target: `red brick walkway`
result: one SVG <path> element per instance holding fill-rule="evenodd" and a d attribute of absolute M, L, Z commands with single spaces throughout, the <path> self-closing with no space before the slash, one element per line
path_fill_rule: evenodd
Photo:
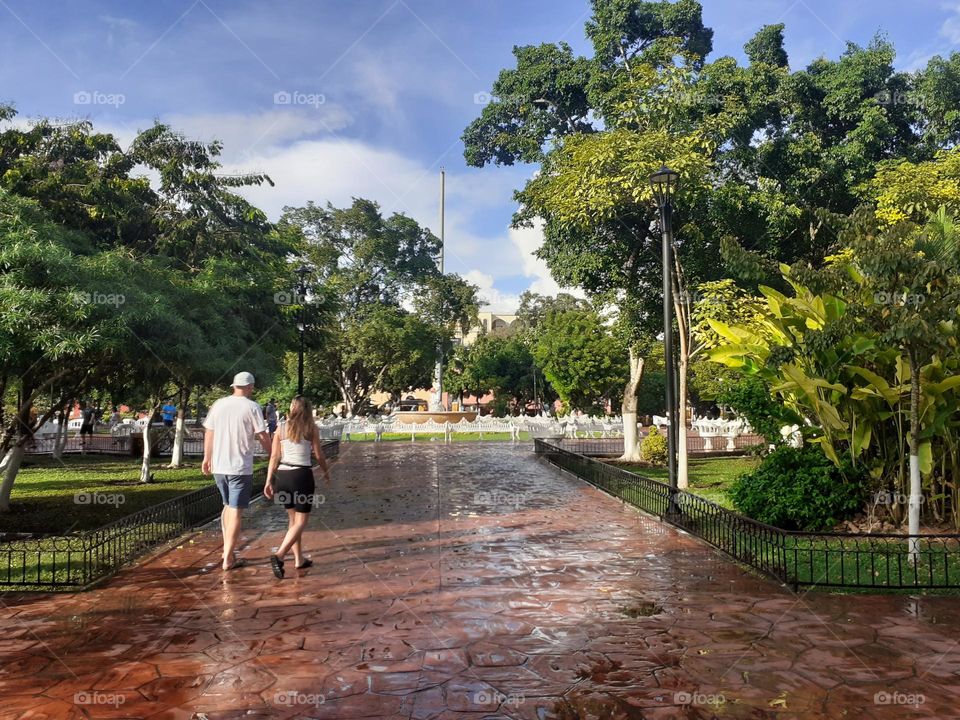
<path fill-rule="evenodd" d="M 226 576 L 217 569 L 218 535 L 213 531 L 125 572 L 99 590 L 75 596 L 4 598 L 0 607 L 0 718 L 126 717 L 131 718 L 501 718 L 558 719 L 764 717 L 855 718 L 960 717 L 960 603 L 957 599 L 793 594 L 765 579 L 752 576 L 694 539 L 681 535 L 537 461 L 528 447 L 466 444 L 446 447 L 420 444 L 347 445 L 305 544 L 316 565 L 298 576 L 276 582 L 265 559 L 284 521 L 281 509 L 259 505 L 249 513 L 244 554 L 256 563 Z"/>

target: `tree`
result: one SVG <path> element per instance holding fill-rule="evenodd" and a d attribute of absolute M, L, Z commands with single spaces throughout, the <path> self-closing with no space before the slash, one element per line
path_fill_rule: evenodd
<path fill-rule="evenodd" d="M 272 344 L 284 334 L 278 328 L 279 310 L 268 293 L 290 247 L 272 231 L 263 214 L 231 190 L 268 179 L 260 175 L 223 177 L 217 174 L 220 145 L 191 142 L 160 124 L 140 134 L 125 152 L 111 135 L 94 133 L 89 122 L 57 125 L 42 121 L 24 129 L 16 127 L 0 132 L 0 180 L 6 212 L 0 238 L 7 260 L 0 269 L 6 288 L 2 313 L 12 319 L 26 310 L 16 292 L 29 292 L 31 322 L 12 322 L 3 387 L 18 385 L 20 399 L 0 438 L 5 474 L 0 496 L 0 507 L 7 507 L 23 446 L 57 408 L 100 387 L 126 385 L 154 391 L 156 406 L 171 383 L 182 390 L 194 382 L 216 382 L 240 357 L 269 363 L 277 359 Z M 141 477 L 149 480 L 149 439 L 147 435 Z M 155 170 L 160 180 L 155 190 L 140 168 Z M 53 395 L 49 407 L 40 399 Z"/>
<path fill-rule="evenodd" d="M 517 196 L 522 206 L 514 224 L 532 224 L 537 217 L 544 221 L 545 242 L 538 254 L 546 260 L 558 282 L 566 286 L 581 286 L 600 303 L 616 303 L 629 329 L 629 376 L 624 390 L 625 459 L 637 459 L 636 393 L 643 376 L 642 343 L 648 342 L 655 324 L 659 261 L 651 226 L 655 219 L 648 184 L 649 175 L 665 161 L 688 173 L 693 187 L 704 178 L 717 129 L 710 120 L 697 129 L 681 119 L 691 80 L 712 46 L 712 32 L 703 26 L 699 3 L 688 0 L 676 3 L 627 0 L 596 0 L 587 33 L 594 45 L 594 59 L 574 58 L 568 46 L 517 51 L 517 70 L 504 70 L 493 87 L 497 98 L 465 132 L 466 158 L 472 164 L 541 161 L 541 171 Z M 499 99 L 505 89 L 513 92 L 506 100 Z"/>
<path fill-rule="evenodd" d="M 528 290 L 521 293 L 517 317 L 517 328 L 528 333 L 536 329 L 546 318 L 551 313 L 573 310 L 585 310 L 590 308 L 589 302 L 567 293 L 559 293 L 555 296 L 545 296 Z"/>
<path fill-rule="evenodd" d="M 956 407 L 955 389 L 960 386 L 956 310 L 960 302 L 960 257 L 955 235 L 945 234 L 937 222 L 925 228 L 906 222 L 885 228 L 879 226 L 873 208 L 867 208 L 846 219 L 833 218 L 843 251 L 832 257 L 826 269 L 783 268 L 784 278 L 794 289 L 792 298 L 771 288 L 762 288 L 769 301 L 761 323 L 750 327 L 709 321 L 726 342 L 710 352 L 712 358 L 765 380 L 795 418 L 803 433 L 839 465 L 843 456 L 866 466 L 874 478 L 892 477 L 898 491 L 905 488 L 903 458 L 909 453 L 909 534 L 918 534 L 923 475 L 934 472 L 934 443 L 939 441 L 945 469 L 957 439 L 949 421 Z M 911 556 L 917 558 L 918 542 L 910 541 Z M 943 488 L 951 487 L 953 480 L 943 477 Z M 957 467 L 954 459 L 951 470 L 956 478 Z"/>
<path fill-rule="evenodd" d="M 450 391 L 461 395 L 472 395 L 479 398 L 488 393 L 493 393 L 499 401 L 514 412 L 522 412 L 530 402 L 550 395 L 549 389 L 543 387 L 542 380 L 537 375 L 539 371 L 530 348 L 530 343 L 526 338 L 516 335 L 505 337 L 487 334 L 480 336 L 471 346 L 459 346 L 454 355 L 454 361 L 445 376 L 445 383 Z"/>
<path fill-rule="evenodd" d="M 574 310 L 551 314 L 541 326 L 533 350 L 534 357 L 561 400 L 571 409 L 594 413 L 603 411 L 602 400 L 618 401 L 624 383 L 626 350 L 595 311 L 578 311 Z"/>
<path fill-rule="evenodd" d="M 315 370 L 326 371 L 332 384 L 336 386 L 348 414 L 364 411 L 371 392 L 384 389 L 395 396 L 413 387 L 428 386 L 432 369 L 439 352 L 445 352 L 454 327 L 472 322 L 476 312 L 476 288 L 454 276 L 441 276 L 435 262 L 440 249 L 439 239 L 404 214 L 383 217 L 376 202 L 356 198 L 349 208 L 320 207 L 312 203 L 302 208 L 286 208 L 278 230 L 300 235 L 303 255 L 312 271 L 307 279 L 308 295 L 323 292 L 332 297 L 336 307 L 328 335 L 311 338 L 311 362 Z M 425 317 L 420 318 L 403 309 L 404 302 L 416 306 Z"/>

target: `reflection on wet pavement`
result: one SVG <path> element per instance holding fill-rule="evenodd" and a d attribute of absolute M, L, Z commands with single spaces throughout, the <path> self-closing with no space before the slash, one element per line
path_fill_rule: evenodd
<path fill-rule="evenodd" d="M 303 545 L 316 564 L 276 582 L 265 559 L 286 525 L 282 510 L 260 503 L 248 512 L 243 552 L 254 564 L 225 576 L 218 568 L 219 535 L 213 528 L 124 572 L 101 588 L 81 595 L 6 597 L 0 607 L 0 718 L 128 717 L 133 718 L 558 718 L 958 717 L 960 609 L 956 599 L 795 594 L 751 574 L 700 543 L 537 461 L 529 447 L 500 444 L 427 445 L 386 443 L 345 446 L 311 524 Z"/>

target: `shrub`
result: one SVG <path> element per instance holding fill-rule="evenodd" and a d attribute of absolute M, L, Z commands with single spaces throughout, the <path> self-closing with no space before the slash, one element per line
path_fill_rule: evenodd
<path fill-rule="evenodd" d="M 784 443 L 779 429 L 785 425 L 793 425 L 797 419 L 784 409 L 782 404 L 774 400 L 766 383 L 754 376 L 744 376 L 738 382 L 724 385 L 716 397 L 717 404 L 729 406 L 739 415 L 745 417 L 753 429 L 770 443 L 778 445 Z"/>
<path fill-rule="evenodd" d="M 667 439 L 664 435 L 660 434 L 656 427 L 652 427 L 648 435 L 643 439 L 640 449 L 641 456 L 645 461 L 658 466 L 662 466 L 667 463 L 668 453 Z"/>
<path fill-rule="evenodd" d="M 866 487 L 862 477 L 851 466 L 837 467 L 817 447 L 797 449 L 782 445 L 765 457 L 758 468 L 734 481 L 729 492 L 730 499 L 737 510 L 759 521 L 782 528 L 813 531 L 829 529 L 861 509 L 866 499 Z"/>

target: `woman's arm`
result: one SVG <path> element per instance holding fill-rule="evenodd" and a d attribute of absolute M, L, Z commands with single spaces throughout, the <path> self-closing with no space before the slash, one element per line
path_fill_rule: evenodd
<path fill-rule="evenodd" d="M 280 433 L 276 432 L 273 437 L 266 482 L 264 489 L 264 495 L 269 499 L 273 499 L 273 478 L 280 462 L 281 448 Z"/>
<path fill-rule="evenodd" d="M 329 469 L 326 460 L 326 458 L 321 445 L 319 428 L 314 425 L 314 431 L 312 441 L 313 450 L 318 462 L 324 473 L 325 481 L 329 483 L 330 481 Z"/>

